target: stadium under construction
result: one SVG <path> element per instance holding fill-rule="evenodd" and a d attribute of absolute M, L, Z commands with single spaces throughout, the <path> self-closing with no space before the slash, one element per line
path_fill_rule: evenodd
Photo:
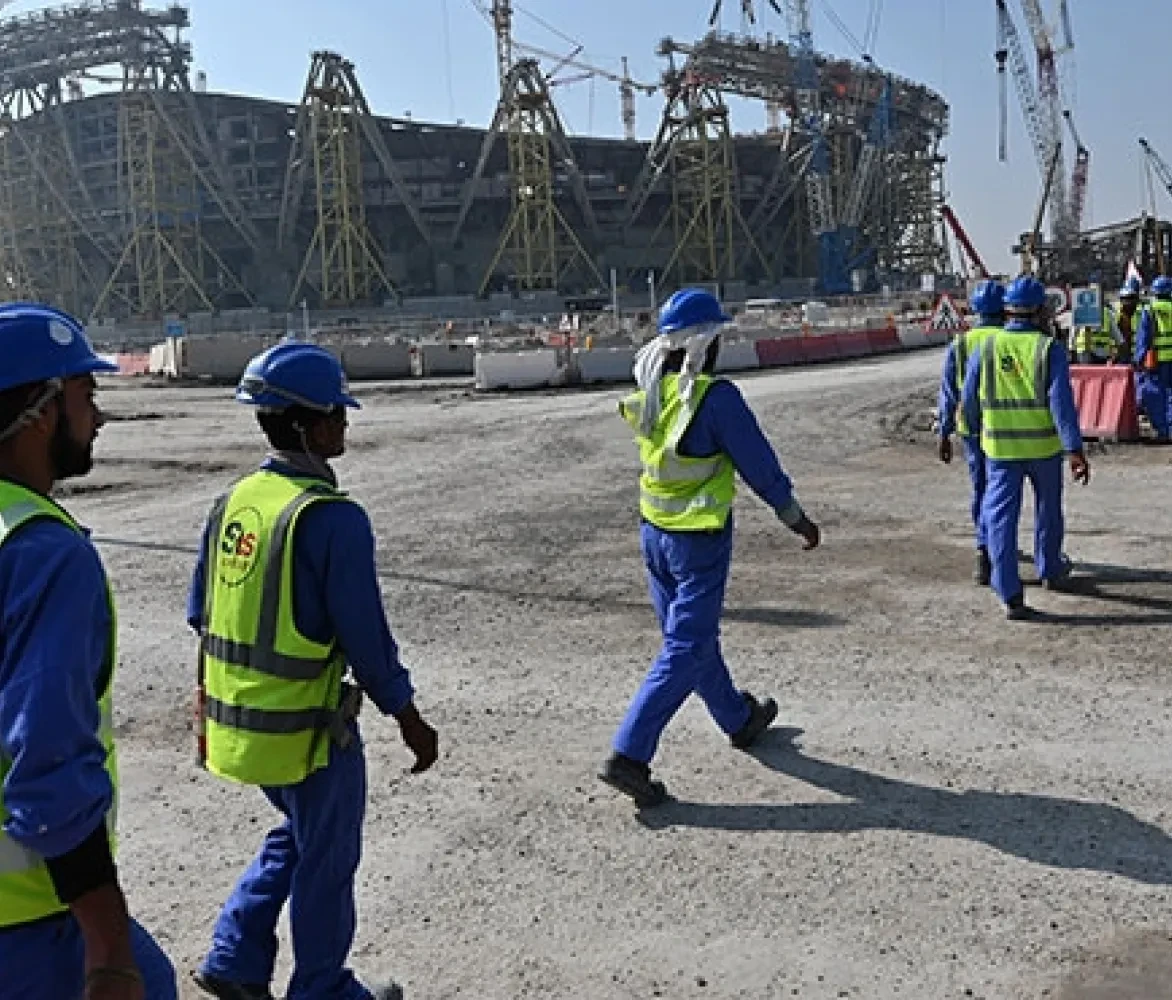
<path fill-rule="evenodd" d="M 662 291 L 686 282 L 733 283 L 758 296 L 920 288 L 921 276 L 951 270 L 940 212 L 948 109 L 939 94 L 866 63 L 815 54 L 807 27 L 784 42 L 712 32 L 695 42 L 661 42 L 668 68 L 654 88 L 664 105 L 654 140 L 617 139 L 566 135 L 544 69 L 511 38 L 509 2 L 492 3 L 500 68 L 500 103 L 487 130 L 375 116 L 352 64 L 339 54 L 314 52 L 298 104 L 208 92 L 185 37 L 190 10 L 178 4 L 153 9 L 136 0 L 104 0 L 38 11 L 0 23 L 0 272 L 9 295 L 54 302 L 92 319 L 154 319 L 230 310 L 394 306 L 404 300 L 547 293 L 565 295 L 606 293 L 613 271 L 620 283 L 642 289 L 651 271 Z M 758 101 L 768 108 L 769 128 L 757 135 L 735 134 L 728 101 Z"/>

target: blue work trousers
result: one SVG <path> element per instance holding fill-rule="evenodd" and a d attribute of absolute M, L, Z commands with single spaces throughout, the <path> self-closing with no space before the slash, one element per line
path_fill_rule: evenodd
<path fill-rule="evenodd" d="M 987 536 L 982 513 L 983 501 L 987 483 L 986 460 L 980 444 L 980 436 L 962 436 L 963 447 L 970 477 L 971 487 L 970 511 L 975 531 L 975 541 L 978 548 L 987 548 Z"/>
<path fill-rule="evenodd" d="M 668 532 L 644 522 L 641 528 L 641 540 L 650 593 L 663 633 L 663 645 L 615 736 L 613 746 L 618 753 L 647 764 L 653 759 L 662 731 L 692 692 L 704 700 L 714 721 L 729 736 L 747 724 L 751 710 L 734 685 L 720 651 L 719 628 L 732 551 L 732 521 L 720 532 Z"/>
<path fill-rule="evenodd" d="M 1140 372 L 1137 379 L 1137 393 L 1139 405 L 1148 418 L 1154 430 L 1159 438 L 1168 438 L 1172 424 L 1172 363 L 1165 362 L 1158 365 L 1154 372 Z"/>
<path fill-rule="evenodd" d="M 1062 506 L 1064 463 L 1062 453 L 1046 459 L 1011 461 L 987 460 L 987 485 L 982 512 L 988 539 L 988 546 L 992 569 L 992 588 L 1004 602 L 1021 595 L 1023 590 L 1018 567 L 1018 528 L 1025 481 L 1030 480 L 1035 496 L 1035 527 L 1034 558 L 1039 579 L 1055 579 L 1061 576 L 1064 568 L 1063 548 L 1064 522 Z"/>
<path fill-rule="evenodd" d="M 203 973 L 237 983 L 258 985 L 271 983 L 278 946 L 276 928 L 280 912 L 288 900 L 294 967 L 285 1000 L 371 1000 L 371 994 L 345 965 L 357 926 L 353 884 L 360 857 L 366 794 L 366 770 L 362 747 L 355 728 L 355 739 L 347 749 L 331 747 L 329 764 L 295 785 L 262 789 L 269 800 L 286 818 L 267 834 L 260 851 L 233 890 L 214 927 L 212 947 L 202 966 Z"/>
<path fill-rule="evenodd" d="M 67 916 L 0 931 L 0 996 L 5 1000 L 81 1000 L 84 992 L 84 948 L 79 925 L 73 917 Z M 148 932 L 136 922 L 131 921 L 131 943 L 136 965 L 143 978 L 146 1000 L 177 1000 L 176 975 L 171 962 Z"/>

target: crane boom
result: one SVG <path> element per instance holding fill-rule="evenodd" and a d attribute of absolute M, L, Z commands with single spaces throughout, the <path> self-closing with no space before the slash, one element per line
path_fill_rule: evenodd
<path fill-rule="evenodd" d="M 1070 200 L 1070 220 L 1072 232 L 1076 234 L 1082 230 L 1088 180 L 1090 154 L 1075 126 L 1071 112 L 1067 109 L 1063 114 L 1075 144 L 1075 164 L 1072 174 Z"/>
<path fill-rule="evenodd" d="M 1165 187 L 1170 197 L 1172 197 L 1172 169 L 1156 150 L 1151 146 L 1145 138 L 1141 137 L 1138 141 L 1151 166 Z"/>
<path fill-rule="evenodd" d="M 946 204 L 940 206 L 941 216 L 952 231 L 954 235 L 965 251 L 976 272 L 979 279 L 985 279 L 989 277 L 989 273 L 982 259 L 972 243 L 967 233 L 950 207 Z"/>

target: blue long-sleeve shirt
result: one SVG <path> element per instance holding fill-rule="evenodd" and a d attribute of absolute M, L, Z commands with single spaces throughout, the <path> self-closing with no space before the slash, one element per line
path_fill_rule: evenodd
<path fill-rule="evenodd" d="M 1073 395 L 1067 350 L 1059 341 L 1052 341 L 1049 349 L 1046 388 L 1049 405 L 1063 449 L 1069 454 L 1083 450 L 1078 414 Z M 962 405 L 966 420 L 974 433 L 978 433 L 981 425 L 981 410 L 980 389 L 982 352 L 976 350 L 969 358 L 962 393 Z M 1006 333 L 1038 333 L 1036 328 L 1020 321 L 1010 321 L 1005 328 Z"/>
<path fill-rule="evenodd" d="M 743 481 L 784 520 L 801 513 L 795 499 L 792 483 L 739 388 L 731 381 L 717 380 L 711 385 L 679 445 L 679 453 L 688 457 L 702 458 L 722 453 L 727 454 Z"/>
<path fill-rule="evenodd" d="M 105 684 L 111 624 L 105 576 L 98 554 L 88 539 L 59 522 L 42 519 L 24 525 L 0 547 L 0 753 L 12 764 L 3 782 L 4 804 L 9 813 L 3 830 L 26 849 L 46 858 L 57 858 L 75 849 L 96 830 L 112 805 L 113 788 L 105 768 L 106 754 L 99 737 L 98 691 Z"/>
<path fill-rule="evenodd" d="M 938 398 L 938 435 L 943 438 L 950 437 L 956 430 L 956 413 L 960 404 L 959 375 L 957 368 L 956 346 L 953 342 L 948 347 L 945 354 Z"/>
<path fill-rule="evenodd" d="M 366 512 L 356 503 L 331 502 L 310 504 L 299 516 L 293 542 L 293 619 L 304 636 L 324 645 L 336 638 L 358 684 L 384 714 L 397 714 L 414 699 L 409 673 L 400 661 L 399 650 L 389 628 L 378 583 L 373 530 Z M 206 524 L 188 598 L 187 621 L 197 631 L 202 623 L 205 586 L 205 558 L 208 528 Z M 306 474 L 269 458 L 261 468 L 302 479 Z"/>

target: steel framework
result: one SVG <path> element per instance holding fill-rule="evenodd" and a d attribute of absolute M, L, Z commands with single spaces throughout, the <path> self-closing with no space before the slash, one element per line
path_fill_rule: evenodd
<path fill-rule="evenodd" d="M 729 121 L 729 110 L 718 90 L 687 72 L 667 85 L 669 97 L 656 138 L 651 146 L 628 222 L 636 223 L 656 178 L 666 174 L 670 183 L 671 209 L 651 235 L 654 244 L 663 228 L 670 223 L 674 248 L 662 272 L 661 281 L 677 285 L 692 282 L 720 282 L 741 277 L 745 261 L 742 251 L 750 253 L 759 276 L 769 276 L 770 264 L 757 245 L 739 205 L 734 147 Z"/>
<path fill-rule="evenodd" d="M 314 52 L 297 119 L 296 140 L 291 147 L 279 231 L 283 245 L 293 236 L 294 219 L 301 200 L 307 161 L 312 161 L 317 222 L 306 247 L 290 299 L 290 306 L 300 298 L 307 285 L 314 291 L 318 305 L 348 305 L 372 302 L 379 291 L 398 294 L 382 262 L 379 245 L 367 222 L 363 189 L 363 136 L 370 113 L 355 74 L 353 64 L 334 52 Z M 398 179 L 388 152 L 378 158 L 393 179 Z M 428 239 L 425 226 L 420 231 Z"/>

